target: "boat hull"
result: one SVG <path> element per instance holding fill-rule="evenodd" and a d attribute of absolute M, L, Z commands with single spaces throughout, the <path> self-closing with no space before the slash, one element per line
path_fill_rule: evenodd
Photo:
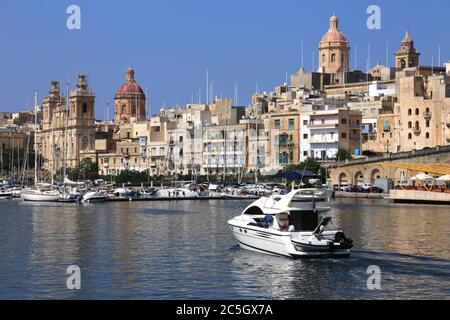
<path fill-rule="evenodd" d="M 287 232 L 271 232 L 267 229 L 256 227 L 243 226 L 229 222 L 229 226 L 235 238 L 238 242 L 239 246 L 243 249 L 266 254 L 276 256 L 280 256 L 292 258 L 321 257 L 348 257 L 350 254 L 350 249 L 344 249 L 332 248 L 328 246 L 309 246 L 307 245 L 299 246 L 299 243 L 293 243 L 291 234 Z"/>
<path fill-rule="evenodd" d="M 22 193 L 22 198 L 24 201 L 35 202 L 58 202 L 60 199 L 60 195 L 52 195 L 29 193 Z"/>

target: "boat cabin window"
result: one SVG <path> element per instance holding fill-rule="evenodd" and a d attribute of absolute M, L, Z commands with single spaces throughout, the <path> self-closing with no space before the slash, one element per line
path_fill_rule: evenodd
<path fill-rule="evenodd" d="M 244 214 L 249 215 L 264 215 L 263 211 L 258 207 L 254 206 L 255 207 L 251 207 L 247 209 L 244 213 Z"/>
<path fill-rule="evenodd" d="M 319 223 L 319 218 L 318 214 L 313 212 L 314 211 L 291 211 L 289 217 L 289 225 L 293 225 L 295 229 L 295 231 L 299 232 L 302 231 L 314 231 L 318 225 Z"/>

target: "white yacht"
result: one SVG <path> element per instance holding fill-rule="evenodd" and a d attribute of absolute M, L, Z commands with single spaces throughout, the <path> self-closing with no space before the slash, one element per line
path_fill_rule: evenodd
<path fill-rule="evenodd" d="M 50 190 L 34 189 L 30 189 L 22 192 L 21 196 L 24 201 L 39 202 L 57 202 L 61 199 L 61 195 L 59 191 Z"/>
<path fill-rule="evenodd" d="M 276 195 L 260 198 L 245 209 L 242 214 L 228 221 L 229 226 L 241 248 L 263 253 L 294 258 L 313 256 L 349 256 L 353 241 L 347 238 L 343 232 L 332 225 L 331 218 L 322 216 L 323 213 L 330 211 L 329 198 L 323 197 L 318 189 L 297 189 L 285 195 Z"/>
<path fill-rule="evenodd" d="M 108 196 L 106 192 L 102 190 L 98 190 L 100 191 L 92 191 L 88 192 L 83 196 L 82 201 L 83 203 L 102 202 L 107 200 L 108 198 Z"/>

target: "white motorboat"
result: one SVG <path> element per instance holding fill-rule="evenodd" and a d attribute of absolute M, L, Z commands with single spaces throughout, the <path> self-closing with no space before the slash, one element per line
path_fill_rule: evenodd
<path fill-rule="evenodd" d="M 106 201 L 108 198 L 108 196 L 106 192 L 101 190 L 99 191 L 94 191 L 88 192 L 83 196 L 82 201 L 83 202 L 85 203 L 100 202 Z"/>
<path fill-rule="evenodd" d="M 13 192 L 7 190 L 1 189 L 0 192 L 0 199 L 11 199 L 13 196 Z"/>
<path fill-rule="evenodd" d="M 33 189 L 29 189 L 31 190 L 26 190 L 22 192 L 21 196 L 24 201 L 39 202 L 57 202 L 61 199 L 61 194 L 57 191 L 49 190 Z"/>
<path fill-rule="evenodd" d="M 260 198 L 245 209 L 242 214 L 228 221 L 229 226 L 241 248 L 263 253 L 294 258 L 317 256 L 349 256 L 353 241 L 347 238 L 343 232 L 332 225 L 331 218 L 320 216 L 331 209 L 327 201 L 316 202 L 319 189 L 297 189 L 286 195 L 276 195 Z M 305 201 L 294 201 L 294 199 L 302 199 Z"/>

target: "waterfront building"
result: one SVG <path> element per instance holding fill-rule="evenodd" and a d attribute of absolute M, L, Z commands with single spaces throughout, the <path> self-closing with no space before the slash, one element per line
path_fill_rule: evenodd
<path fill-rule="evenodd" d="M 361 134 L 362 120 L 362 114 L 358 111 L 353 111 L 347 108 L 340 108 L 338 109 L 328 105 L 325 105 L 319 108 L 316 107 L 309 112 L 309 122 L 307 126 L 309 130 L 309 140 L 310 150 L 309 157 L 321 161 L 335 160 L 339 149 L 345 150 L 350 155 L 360 155 L 362 140 Z"/>
<path fill-rule="evenodd" d="M 37 139 L 39 150 L 43 159 L 44 168 L 53 172 L 63 167 L 65 158 L 67 167 L 74 168 L 78 166 L 82 158 L 82 153 L 95 154 L 95 121 L 94 117 L 95 95 L 88 85 L 87 76 L 79 74 L 76 88 L 70 92 L 69 99 L 69 110 L 66 106 L 66 98 L 60 94 L 59 82 L 51 81 L 51 88 L 48 96 L 44 98 L 42 108 L 43 117 L 42 120 L 42 130 L 38 132 Z"/>
<path fill-rule="evenodd" d="M 275 168 L 281 169 L 288 165 L 298 163 L 300 159 L 300 112 L 296 110 L 294 111 L 284 111 L 269 114 L 270 128 L 270 134 L 273 159 Z"/>

